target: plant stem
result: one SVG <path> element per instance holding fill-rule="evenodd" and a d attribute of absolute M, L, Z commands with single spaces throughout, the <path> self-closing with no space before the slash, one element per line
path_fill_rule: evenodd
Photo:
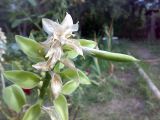
<path fill-rule="evenodd" d="M 0 76 L 2 84 L 2 89 L 6 88 L 5 87 L 5 81 L 3 75 L 3 73 L 4 69 L 2 64 L 0 62 L 0 72 L 1 78 Z"/>
<path fill-rule="evenodd" d="M 1 103 L 2 103 L 0 100 L 0 112 L 9 120 L 11 120 L 11 116 L 9 116 L 3 107 Z"/>
<path fill-rule="evenodd" d="M 94 59 L 95 67 L 96 65 L 98 75 L 101 76 L 101 71 L 99 63 L 97 58 L 92 58 Z"/>
<path fill-rule="evenodd" d="M 74 120 L 76 120 L 78 114 L 80 109 L 80 106 L 78 105 L 74 114 L 73 119 Z"/>
<path fill-rule="evenodd" d="M 42 86 L 40 90 L 39 103 L 42 104 L 43 102 L 44 97 L 49 84 L 51 79 L 51 77 L 49 73 L 46 74 L 46 79 L 44 81 Z"/>
<path fill-rule="evenodd" d="M 9 120 L 13 119 L 7 114 L 7 113 L 2 110 L 0 110 L 3 115 Z"/>

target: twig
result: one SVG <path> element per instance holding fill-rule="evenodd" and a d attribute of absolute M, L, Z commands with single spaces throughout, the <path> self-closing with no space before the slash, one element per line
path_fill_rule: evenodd
<path fill-rule="evenodd" d="M 80 106 L 78 105 L 74 115 L 73 118 L 73 120 L 76 120 L 78 113 L 80 109 Z"/>
<path fill-rule="evenodd" d="M 95 65 L 97 69 L 98 75 L 101 76 L 101 71 L 98 59 L 97 58 L 93 58 Z M 94 40 L 96 43 L 96 44 L 95 48 L 98 49 L 99 49 L 98 46 L 98 40 L 96 36 L 96 33 L 94 31 Z"/>
<path fill-rule="evenodd" d="M 2 102 L 0 100 L 0 112 L 9 120 L 11 120 L 11 117 L 7 114 L 6 110 L 5 112 L 3 108 L 2 107 L 2 103 L 1 105 Z"/>
<path fill-rule="evenodd" d="M 0 71 L 1 77 L 2 89 L 6 88 L 5 87 L 5 81 L 3 75 L 4 68 L 3 67 L 1 63 L 0 64 Z"/>
<path fill-rule="evenodd" d="M 5 111 L 1 110 L 0 110 L 3 115 L 9 120 L 11 120 L 11 118 Z"/>
<path fill-rule="evenodd" d="M 147 83 L 150 89 L 155 96 L 159 99 L 160 99 L 160 92 L 156 86 L 152 81 L 151 79 L 142 68 L 143 67 L 140 67 L 138 63 L 135 63 L 135 64 L 138 69 L 139 74 L 142 76 Z"/>
<path fill-rule="evenodd" d="M 158 59 L 154 59 L 142 60 L 145 62 L 149 63 L 160 62 L 160 58 L 156 58 Z"/>

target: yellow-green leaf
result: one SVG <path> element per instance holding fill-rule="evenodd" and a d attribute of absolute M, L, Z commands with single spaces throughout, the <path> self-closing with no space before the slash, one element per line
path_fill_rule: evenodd
<path fill-rule="evenodd" d="M 27 111 L 24 116 L 22 120 L 39 120 L 40 115 L 41 111 L 41 107 L 40 104 L 34 104 L 36 105 L 32 105 Z"/>
<path fill-rule="evenodd" d="M 76 80 L 71 80 L 69 81 L 63 85 L 62 89 L 62 93 L 66 95 L 70 95 L 71 94 L 78 88 L 79 84 L 80 83 Z"/>
<path fill-rule="evenodd" d="M 57 97 L 54 101 L 54 105 L 57 112 L 61 119 L 62 120 L 69 120 L 68 115 L 68 106 L 67 101 L 65 97 L 66 96 L 60 95 L 59 94 L 58 99 Z"/>
<path fill-rule="evenodd" d="M 30 89 L 35 87 L 36 86 L 37 86 L 41 79 L 38 75 L 31 72 L 20 70 L 13 70 L 11 71 L 5 71 L 4 74 L 5 77 L 12 82 L 15 83 L 23 88 Z"/>
<path fill-rule="evenodd" d="M 54 66 L 54 72 L 59 72 L 64 66 L 65 65 L 59 62 Z"/>
<path fill-rule="evenodd" d="M 72 80 L 80 80 L 78 81 L 82 84 L 91 84 L 90 80 L 89 79 L 85 74 L 86 73 L 84 73 L 80 70 L 76 70 L 68 68 L 64 70 L 60 73 L 60 74 L 63 79 Z"/>
<path fill-rule="evenodd" d="M 29 38 L 17 35 L 16 34 L 15 40 L 16 38 L 16 41 L 20 47 L 21 49 L 28 57 L 30 59 L 33 61 L 38 62 L 44 60 L 45 52 L 44 53 L 44 48 L 38 43 L 36 41 Z"/>
<path fill-rule="evenodd" d="M 122 62 L 134 62 L 139 61 L 139 60 L 132 56 L 124 54 L 110 52 L 101 50 L 95 49 L 84 47 L 83 48 L 83 52 L 87 55 L 89 55 L 95 57 L 104 59 L 113 61 Z"/>
<path fill-rule="evenodd" d="M 66 57 L 72 59 L 76 58 L 78 55 L 78 53 L 72 48 L 70 46 L 64 45 L 63 48 L 64 52 Z"/>
<path fill-rule="evenodd" d="M 17 113 L 20 112 L 20 111 L 22 107 L 26 102 L 26 97 L 22 89 L 17 85 L 11 85 L 11 86 L 4 88 L 2 92 L 3 96 L 4 103 L 5 102 L 8 106 L 9 108 L 17 112 Z"/>
<path fill-rule="evenodd" d="M 95 44 L 97 43 L 91 40 L 81 39 L 79 39 L 80 45 L 86 47 L 92 48 L 96 47 L 97 44 Z"/>

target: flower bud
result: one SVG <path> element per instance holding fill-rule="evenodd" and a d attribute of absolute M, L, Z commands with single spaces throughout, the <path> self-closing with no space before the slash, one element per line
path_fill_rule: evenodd
<path fill-rule="evenodd" d="M 61 91 L 62 87 L 62 83 L 61 78 L 58 74 L 55 74 L 52 76 L 51 85 L 52 92 L 55 98 L 57 98 L 59 95 Z"/>

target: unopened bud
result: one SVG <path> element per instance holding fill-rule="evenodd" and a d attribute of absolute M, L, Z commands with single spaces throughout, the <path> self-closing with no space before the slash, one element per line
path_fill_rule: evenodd
<path fill-rule="evenodd" d="M 57 98 L 59 95 L 61 91 L 62 87 L 62 83 L 61 78 L 58 74 L 55 74 L 52 76 L 51 85 L 52 92 L 55 98 Z"/>

